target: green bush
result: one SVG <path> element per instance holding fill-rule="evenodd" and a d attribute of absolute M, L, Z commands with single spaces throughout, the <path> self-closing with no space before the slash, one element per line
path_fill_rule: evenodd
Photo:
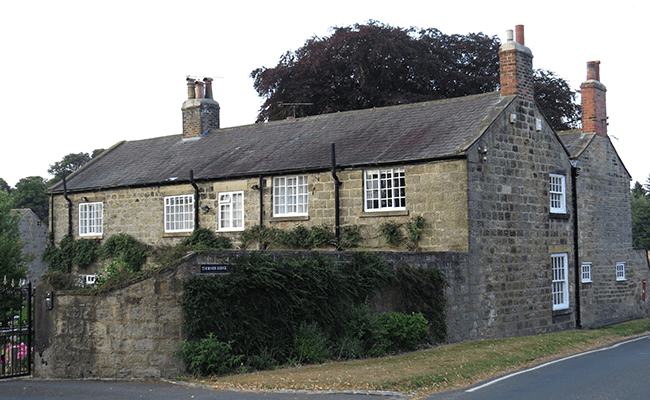
<path fill-rule="evenodd" d="M 74 264 L 75 248 L 75 242 L 71 235 L 66 235 L 61 240 L 58 247 L 52 244 L 48 245 L 42 256 L 42 259 L 52 270 L 63 273 L 71 273 Z"/>
<path fill-rule="evenodd" d="M 211 249 L 231 249 L 232 244 L 229 238 L 224 236 L 217 236 L 212 230 L 205 228 L 200 228 L 196 230 L 188 237 L 181 242 L 181 245 L 186 246 L 202 246 Z"/>
<path fill-rule="evenodd" d="M 74 246 L 74 250 L 73 263 L 82 269 L 86 268 L 90 265 L 97 259 L 100 245 L 100 241 L 96 239 L 82 239 L 76 241 Z"/>
<path fill-rule="evenodd" d="M 338 264 L 319 254 L 313 254 L 308 257 L 287 257 L 275 262 L 268 254 L 254 252 L 235 259 L 234 269 L 229 275 L 214 277 L 194 276 L 186 282 L 182 305 L 185 316 L 185 329 L 190 339 L 195 340 L 207 337 L 212 332 L 220 341 L 231 340 L 235 354 L 244 354 L 249 358 L 267 349 L 279 363 L 286 363 L 294 350 L 294 338 L 303 321 L 313 321 L 323 328 L 325 336 L 335 340 L 343 334 L 346 322 L 345 317 L 354 306 L 363 304 L 368 297 L 387 284 L 391 275 L 390 268 L 387 263 L 376 255 L 357 253 L 350 264 Z"/>
<path fill-rule="evenodd" d="M 370 313 L 369 307 L 365 304 L 357 307 L 353 307 L 346 319 L 347 321 L 343 333 L 334 343 L 332 352 L 337 359 L 344 359 L 366 357 L 376 357 L 384 355 L 391 344 L 387 337 L 387 332 L 384 326 L 380 323 L 376 314 Z"/>
<path fill-rule="evenodd" d="M 108 238 L 101 249 L 102 259 L 119 259 L 119 263 L 129 272 L 139 272 L 146 261 L 147 255 L 147 247 L 136 240 L 136 239 L 129 235 L 121 233 Z"/>
<path fill-rule="evenodd" d="M 331 357 L 328 345 L 328 340 L 323 331 L 316 322 L 308 323 L 303 321 L 297 331 L 294 338 L 294 350 L 298 357 L 298 363 L 320 363 Z"/>
<path fill-rule="evenodd" d="M 379 228 L 380 231 L 385 238 L 388 244 L 392 247 L 397 247 L 401 245 L 404 239 L 404 237 L 400 229 L 401 225 L 400 223 L 390 221 L 381 224 Z"/>
<path fill-rule="evenodd" d="M 298 249 L 310 249 L 326 247 L 332 245 L 335 238 L 335 235 L 331 227 L 327 225 L 316 226 L 309 228 L 300 225 L 292 230 L 284 230 L 263 226 L 254 226 L 242 232 L 240 236 L 242 243 L 241 248 L 245 249 L 254 243 L 259 243 L 260 249 L 264 250 L 272 246 L 279 248 Z M 358 226 L 345 226 L 341 228 L 341 242 L 335 245 L 338 249 L 358 247 L 361 237 Z"/>
<path fill-rule="evenodd" d="M 429 333 L 428 322 L 421 313 L 406 314 L 398 312 L 383 313 L 379 317 L 379 322 L 385 327 L 387 334 L 387 338 L 391 343 L 391 350 L 416 350 L 421 343 L 422 343 Z"/>
<path fill-rule="evenodd" d="M 392 285 L 400 289 L 400 296 L 402 303 L 400 306 L 400 310 L 407 313 L 422 313 L 425 318 L 429 321 L 430 335 L 430 341 L 436 343 L 442 342 L 446 339 L 447 331 L 445 311 L 446 300 L 444 294 L 444 290 L 447 284 L 443 273 L 437 269 L 412 268 L 408 266 L 398 266 L 395 272 L 394 281 Z"/>
<path fill-rule="evenodd" d="M 196 342 L 183 341 L 181 344 L 181 349 L 175 353 L 183 359 L 189 372 L 196 376 L 200 376 L 222 374 L 229 372 L 241 364 L 243 355 L 233 355 L 231 343 L 219 341 L 213 334 L 209 334 L 207 338 L 202 339 Z"/>

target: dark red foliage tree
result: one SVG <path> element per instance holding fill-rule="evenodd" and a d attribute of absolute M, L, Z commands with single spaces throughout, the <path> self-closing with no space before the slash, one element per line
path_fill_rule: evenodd
<path fill-rule="evenodd" d="M 495 91 L 499 86 L 499 39 L 479 33 L 464 35 L 445 35 L 435 28 L 423 29 L 394 27 L 371 21 L 367 24 L 333 28 L 331 36 L 310 38 L 299 50 L 285 53 L 274 68 L 259 68 L 251 72 L 255 89 L 265 100 L 258 115 L 257 122 L 283 119 L 289 116 L 303 116 L 441 99 Z M 565 82 L 552 74 L 545 73 L 546 80 L 539 81 L 545 88 L 544 93 L 549 95 L 567 89 L 571 100 L 575 94 L 569 90 Z M 557 80 L 556 91 L 552 90 L 553 79 Z M 562 99 L 561 104 L 566 107 L 566 99 Z"/>

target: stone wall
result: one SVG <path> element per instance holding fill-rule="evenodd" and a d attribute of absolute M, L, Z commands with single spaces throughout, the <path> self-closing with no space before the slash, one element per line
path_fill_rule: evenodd
<path fill-rule="evenodd" d="M 149 278 L 136 282 L 114 292 L 92 295 L 54 293 L 54 306 L 52 310 L 47 309 L 45 299 L 52 289 L 42 284 L 37 287 L 35 300 L 36 314 L 35 377 L 47 378 L 153 378 L 170 377 L 184 372 L 183 362 L 172 353 L 178 349 L 183 338 L 181 300 L 184 291 L 183 282 L 189 275 L 187 266 L 162 271 Z"/>
<path fill-rule="evenodd" d="M 364 239 L 360 247 L 369 250 L 395 250 L 388 246 L 378 230 L 380 224 L 389 221 L 404 223 L 414 216 L 422 216 L 426 221 L 426 227 L 419 245 L 425 251 L 468 251 L 467 200 L 467 176 L 464 159 L 405 166 L 407 210 L 395 212 L 363 212 L 363 170 L 357 169 L 339 171 L 338 176 L 342 184 L 340 188 L 340 226 L 358 226 Z M 79 204 L 83 202 L 103 202 L 103 235 L 95 237 L 104 239 L 119 233 L 126 233 L 147 244 L 157 246 L 176 244 L 191 233 L 165 233 L 163 225 L 164 196 L 194 194 L 194 189 L 190 184 L 142 188 L 128 188 L 69 194 L 72 205 L 72 233 L 78 239 Z M 274 218 L 272 212 L 272 178 L 263 178 L 263 209 L 262 216 L 264 225 L 285 229 L 292 229 L 299 225 L 307 227 L 327 225 L 333 230 L 335 223 L 335 212 L 334 181 L 330 173 L 308 173 L 309 193 L 309 215 L 305 217 L 288 217 Z M 215 230 L 218 234 L 230 237 L 236 245 L 240 244 L 238 232 L 218 232 L 219 192 L 244 191 L 244 228 L 249 228 L 260 224 L 260 193 L 251 187 L 260 184 L 259 179 L 241 179 L 237 180 L 198 183 L 200 191 L 199 207 L 208 206 L 210 211 L 199 210 L 199 227 Z M 68 232 L 67 201 L 60 195 L 55 195 L 52 215 L 54 238 L 57 243 Z"/>
<path fill-rule="evenodd" d="M 635 318 L 647 313 L 646 307 L 642 300 L 642 280 L 649 278 L 648 264 L 645 252 L 633 250 L 632 246 L 630 178 L 608 137 L 596 136 L 580 156 L 578 164 L 580 171 L 577 179 L 580 256 L 580 263 L 590 263 L 592 278 L 590 283 L 580 283 L 581 299 L 581 322 L 586 329 Z M 616 280 L 616 266 L 618 262 L 625 262 L 626 280 Z"/>
<path fill-rule="evenodd" d="M 183 362 L 172 353 L 179 349 L 184 338 L 182 309 L 180 304 L 184 291 L 183 282 L 194 274 L 201 274 L 201 265 L 229 265 L 240 252 L 234 251 L 222 251 L 187 257 L 186 263 L 176 268 L 170 268 L 111 292 L 93 295 L 54 293 L 53 309 L 47 309 L 45 299 L 51 289 L 41 283 L 36 290 L 36 312 L 35 377 L 44 378 L 157 378 L 172 377 L 185 372 Z M 468 270 L 467 253 L 409 252 L 380 253 L 389 263 L 411 266 L 415 268 L 439 268 L 453 285 L 446 288 L 449 340 L 459 340 L 462 336 L 458 330 L 465 329 L 464 314 L 469 299 L 464 290 Z M 392 290 L 387 290 L 374 300 L 373 310 L 390 311 L 396 309 L 399 299 Z M 350 262 L 353 252 L 324 252 L 340 262 Z M 301 252 L 268 252 L 275 257 L 283 257 Z"/>
<path fill-rule="evenodd" d="M 549 174 L 560 174 L 566 177 L 567 199 L 571 199 L 571 166 L 569 158 L 559 141 L 534 103 L 516 99 L 490 129 L 468 152 L 470 256 L 469 261 L 472 266 L 469 291 L 475 304 L 468 316 L 474 325 L 463 339 L 468 339 L 539 334 L 573 327 L 575 303 L 571 286 L 571 307 L 560 314 L 553 312 L 551 264 L 551 253 L 569 253 L 569 271 L 573 271 L 573 256 L 572 219 L 574 212 L 568 200 L 568 214 L 557 218 L 549 213 Z"/>

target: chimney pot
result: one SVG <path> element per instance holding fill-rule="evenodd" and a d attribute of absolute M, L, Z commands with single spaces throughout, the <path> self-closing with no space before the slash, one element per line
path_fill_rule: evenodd
<path fill-rule="evenodd" d="M 512 29 L 506 31 L 507 41 L 510 42 L 514 40 L 514 34 Z"/>
<path fill-rule="evenodd" d="M 591 61 L 587 63 L 587 80 L 595 80 L 600 81 L 599 72 L 599 67 L 600 61 Z"/>
<path fill-rule="evenodd" d="M 205 86 L 205 98 L 212 99 L 213 99 L 212 84 L 213 79 L 208 77 L 206 77 L 204 78 Z"/>
<path fill-rule="evenodd" d="M 524 40 L 524 25 L 516 25 L 516 42 L 522 45 L 525 45 Z"/>
<path fill-rule="evenodd" d="M 194 99 L 195 97 L 195 81 L 193 78 L 187 77 L 188 95 L 188 99 Z"/>
<path fill-rule="evenodd" d="M 200 81 L 197 81 L 196 84 L 196 98 L 201 99 L 205 97 L 204 94 L 204 82 Z"/>

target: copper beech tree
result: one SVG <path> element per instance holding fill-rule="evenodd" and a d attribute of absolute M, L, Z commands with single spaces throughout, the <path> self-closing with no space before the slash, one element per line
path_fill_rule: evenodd
<path fill-rule="evenodd" d="M 332 28 L 331 36 L 310 38 L 298 50 L 285 53 L 274 68 L 261 67 L 251 72 L 257 94 L 265 99 L 256 121 L 261 122 L 283 119 L 293 115 L 304 116 L 457 97 L 494 91 L 499 89 L 499 39 L 479 33 L 464 35 L 446 35 L 436 29 L 400 28 L 371 21 L 366 24 Z M 549 71 L 536 71 L 535 79 L 538 102 L 556 130 L 574 128 L 579 120 L 579 107 L 574 101 L 575 94 L 564 80 Z"/>

